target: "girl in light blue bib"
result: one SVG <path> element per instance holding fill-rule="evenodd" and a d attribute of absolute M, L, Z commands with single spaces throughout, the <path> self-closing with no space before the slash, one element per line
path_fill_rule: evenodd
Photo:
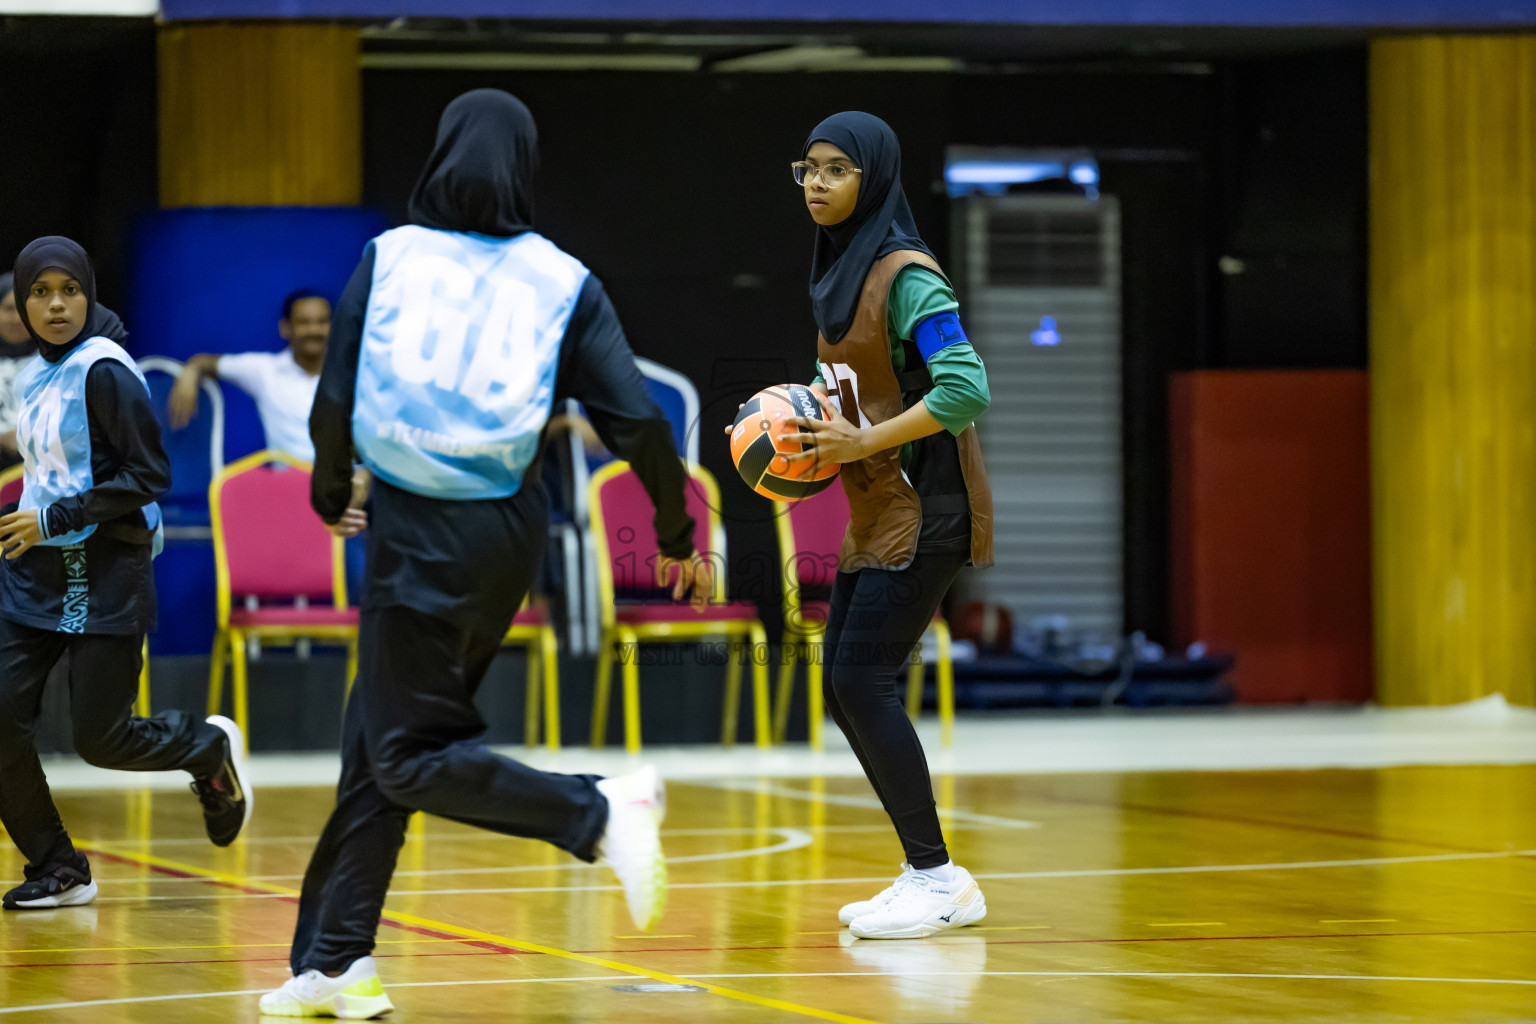
<path fill-rule="evenodd" d="M 94 273 L 80 246 L 57 236 L 33 241 L 17 259 L 14 283 L 17 311 L 40 351 L 18 380 L 21 405 L 16 433 L 24 467 L 20 507 L 0 509 L 0 713 L 0 823 L 28 860 L 24 881 L 2 897 L 8 911 L 90 904 L 97 890 L 85 857 L 74 848 L 54 807 L 33 741 L 44 685 L 61 659 L 68 667 L 72 732 L 77 753 L 93 765 L 130 770 L 187 770 L 202 803 L 210 840 L 221 846 L 233 841 L 248 817 L 251 803 L 243 775 L 244 739 L 231 721 L 167 711 L 149 718 L 134 715 L 145 633 L 155 622 L 152 558 L 159 546 L 160 516 L 155 500 L 170 487 L 169 467 L 145 379 L 119 343 L 127 335 L 118 319 L 95 302 Z"/>

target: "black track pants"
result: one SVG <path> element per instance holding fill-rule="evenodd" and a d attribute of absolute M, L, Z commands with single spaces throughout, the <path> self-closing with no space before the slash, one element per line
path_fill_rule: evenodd
<path fill-rule="evenodd" d="M 397 605 L 362 611 L 359 672 L 345 716 L 337 805 L 324 830 L 305 875 L 291 960 L 295 975 L 310 968 L 335 973 L 370 952 L 410 812 L 415 809 L 512 836 L 541 839 L 590 862 L 606 821 L 608 805 L 596 788 L 597 777 L 546 773 L 493 753 L 482 742 L 485 726 L 472 699 L 499 647 L 513 612 L 506 607 L 491 609 L 477 622 L 460 624 Z M 520 593 L 516 581 L 507 581 L 511 593 Z"/>
<path fill-rule="evenodd" d="M 71 634 L 38 629 L 0 619 L 0 822 L 29 862 L 25 874 L 31 880 L 64 863 L 79 862 L 52 800 L 34 742 L 42 694 L 52 668 L 63 657 L 67 665 L 74 747 L 82 758 L 95 766 L 135 771 L 186 770 L 198 776 L 218 770 L 226 734 L 197 717 L 171 710 L 148 718 L 134 717 L 143 637 L 136 635 Z"/>
<path fill-rule="evenodd" d="M 913 646 L 919 642 L 942 599 L 966 560 L 966 554 L 919 554 L 907 569 L 896 571 L 870 569 L 836 574 L 826 630 L 827 707 L 852 746 L 899 835 L 907 862 L 916 868 L 936 867 L 950 860 L 938 819 L 926 757 L 904 707 L 905 671 Z"/>

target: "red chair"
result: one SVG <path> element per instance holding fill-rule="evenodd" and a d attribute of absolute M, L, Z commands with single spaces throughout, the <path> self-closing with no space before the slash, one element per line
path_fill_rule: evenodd
<path fill-rule="evenodd" d="M 695 520 L 694 550 L 713 561 L 716 571 L 711 603 L 702 610 L 665 599 L 638 602 L 631 597 L 656 592 L 655 576 L 656 544 L 651 501 L 627 463 L 615 462 L 599 468 L 588 485 L 602 619 L 591 733 L 593 746 L 601 746 L 605 738 L 613 659 L 622 659 L 626 749 L 632 753 L 640 749 L 639 642 L 688 642 L 722 635 L 728 642 L 726 692 L 722 726 L 722 744 L 733 744 L 737 731 L 742 653 L 752 662 L 755 742 L 765 749 L 770 743 L 766 634 L 753 603 L 725 600 L 725 555 L 718 486 L 703 467 L 688 465 L 687 511 Z"/>
<path fill-rule="evenodd" d="M 803 660 L 807 667 L 809 741 L 813 750 L 823 750 L 823 682 L 825 654 L 821 651 L 829 608 L 827 600 L 803 600 L 801 588 L 830 589 L 835 579 L 839 554 L 850 516 L 845 492 L 839 483 L 814 496 L 794 503 L 775 503 L 780 558 L 784 565 L 784 602 L 785 632 L 774 711 L 774 738 L 777 743 L 784 740 L 797 665 Z M 952 745 L 954 716 L 953 670 L 949 626 L 937 612 L 928 630 L 936 640 L 938 697 L 943 747 Z M 924 662 L 916 649 L 908 668 L 907 712 L 915 719 L 921 708 Z"/>
<path fill-rule="evenodd" d="M 346 682 L 349 690 L 357 667 L 358 610 L 347 606 L 343 542 L 331 534 L 310 506 L 310 465 L 282 452 L 269 449 L 246 457 L 224 468 L 209 486 L 209 504 L 217 572 L 218 630 L 212 656 L 208 703 L 210 715 L 220 712 L 226 656 L 233 662 L 235 721 L 248 737 L 247 643 L 290 645 L 304 639 L 347 647 Z"/>
<path fill-rule="evenodd" d="M 0 506 L 19 501 L 23 491 L 24 465 L 18 464 L 0 472 Z M 141 670 L 139 680 L 139 690 L 135 706 L 135 713 L 142 717 L 150 716 L 149 667 L 147 637 L 143 644 Z"/>
<path fill-rule="evenodd" d="M 0 505 L 19 502 L 23 489 L 23 481 L 24 467 L 21 463 L 0 472 Z"/>

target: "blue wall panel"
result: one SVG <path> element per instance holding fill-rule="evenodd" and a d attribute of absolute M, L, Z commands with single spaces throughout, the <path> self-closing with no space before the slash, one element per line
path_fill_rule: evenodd
<path fill-rule="evenodd" d="M 198 352 L 277 351 L 285 344 L 276 332 L 283 298 L 298 287 L 315 288 L 335 299 L 352 273 L 366 242 L 387 226 L 379 213 L 352 208 L 229 208 L 161 210 L 138 227 L 132 244 L 128 320 L 130 349 L 135 356 L 162 355 L 183 360 Z M 151 642 L 155 654 L 207 653 L 215 627 L 213 556 L 208 540 L 173 539 L 155 565 L 160 605 L 160 632 Z M 225 385 L 226 407 L 225 455 L 228 462 L 265 446 L 253 401 L 236 389 Z M 206 523 L 206 502 L 196 509 L 196 485 L 172 488 L 183 495 L 166 514 L 169 525 Z M 191 460 L 199 459 L 198 446 L 186 445 L 191 450 L 176 460 L 175 471 L 192 474 Z M 160 379 L 153 388 L 162 401 L 166 382 Z M 206 487 L 207 469 L 198 466 L 199 483 Z"/>
<path fill-rule="evenodd" d="M 1104 25 L 1319 26 L 1466 27 L 1479 26 L 1513 26 L 1536 23 L 1536 3 L 1531 0 L 1241 0 L 952 0 L 948 4 L 927 0 L 595 0 L 349 0 L 163 0 L 162 13 L 166 19 L 255 18 L 297 18 L 490 17 L 609 20 L 877 21 L 994 24 Z"/>

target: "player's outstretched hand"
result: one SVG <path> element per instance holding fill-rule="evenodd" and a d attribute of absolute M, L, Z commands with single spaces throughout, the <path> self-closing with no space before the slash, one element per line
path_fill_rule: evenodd
<path fill-rule="evenodd" d="M 723 432 L 728 436 L 733 432 L 735 426 L 734 421 L 732 424 L 728 424 L 723 428 Z M 738 413 L 744 407 L 745 403 L 738 403 Z"/>
<path fill-rule="evenodd" d="M 348 508 L 335 523 L 326 523 L 327 529 L 335 536 L 345 539 L 354 537 L 368 527 L 368 516 L 364 510 L 356 508 Z"/>
<path fill-rule="evenodd" d="M 19 510 L 0 518 L 0 547 L 4 552 L 5 558 L 9 560 L 15 559 L 37 544 L 42 538 L 39 520 L 40 510 Z"/>
<path fill-rule="evenodd" d="M 695 609 L 702 611 L 708 604 L 714 589 L 714 567 L 711 561 L 695 553 L 687 559 L 676 559 L 661 555 L 657 561 L 657 584 L 663 587 L 672 584 L 672 599 L 680 600 L 692 591 L 691 603 Z M 676 581 L 672 583 L 672 573 L 674 566 L 678 571 Z"/>

